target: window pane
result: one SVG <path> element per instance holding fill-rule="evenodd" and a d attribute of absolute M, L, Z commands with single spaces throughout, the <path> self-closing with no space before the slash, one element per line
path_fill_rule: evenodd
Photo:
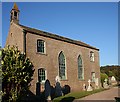
<path fill-rule="evenodd" d="M 59 55 L 59 75 L 61 79 L 66 79 L 65 75 L 66 77 L 65 73 L 65 69 L 66 71 L 65 66 L 65 58 L 63 53 L 61 52 Z"/>
<path fill-rule="evenodd" d="M 90 54 L 90 61 L 94 61 L 94 52 L 91 51 Z"/>
<path fill-rule="evenodd" d="M 82 60 L 80 54 L 78 57 L 78 79 L 83 79 L 83 73 Z"/>
<path fill-rule="evenodd" d="M 92 72 L 92 82 L 95 82 L 95 72 Z"/>
<path fill-rule="evenodd" d="M 42 40 L 37 40 L 37 52 L 40 52 L 44 53 L 44 41 Z"/>
<path fill-rule="evenodd" d="M 45 75 L 45 71 L 42 67 L 41 69 L 38 69 L 38 81 L 40 82 L 45 81 L 46 77 Z"/>

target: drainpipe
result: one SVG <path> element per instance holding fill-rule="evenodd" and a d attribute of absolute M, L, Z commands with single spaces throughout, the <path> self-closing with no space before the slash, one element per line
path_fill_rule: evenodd
<path fill-rule="evenodd" d="M 23 30 L 23 52 L 27 53 L 26 52 L 26 37 L 27 31 Z"/>

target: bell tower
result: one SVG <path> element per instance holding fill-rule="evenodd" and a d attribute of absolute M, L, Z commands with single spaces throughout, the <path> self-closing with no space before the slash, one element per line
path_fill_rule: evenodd
<path fill-rule="evenodd" d="M 11 18 L 10 16 L 10 22 L 20 23 L 19 22 L 19 12 L 20 12 L 16 3 L 14 3 L 13 7 L 10 13 Z"/>

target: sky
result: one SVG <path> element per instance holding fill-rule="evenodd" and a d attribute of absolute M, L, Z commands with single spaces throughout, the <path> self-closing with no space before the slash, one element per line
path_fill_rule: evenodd
<path fill-rule="evenodd" d="M 118 3 L 116 2 L 58 2 L 36 2 L 38 3 L 32 2 L 17 2 L 18 7 L 20 11 L 20 15 L 19 20 L 20 18 L 20 24 L 27 26 L 45 31 L 52 33 L 69 38 L 82 41 L 90 45 L 100 49 L 99 53 L 100 59 L 100 66 L 111 65 L 118 65 Z M 2 47 L 4 47 L 5 43 L 8 33 L 10 22 L 10 12 L 13 6 L 13 3 L 9 2 L 3 2 L 2 5 Z"/>

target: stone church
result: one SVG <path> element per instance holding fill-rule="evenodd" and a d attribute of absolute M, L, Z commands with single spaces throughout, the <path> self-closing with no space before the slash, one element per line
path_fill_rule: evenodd
<path fill-rule="evenodd" d="M 8 34 L 8 36 L 6 41 L 6 45 L 14 46 L 12 45 L 18 46 L 19 50 L 26 53 L 27 57 L 29 57 L 34 66 L 35 71 L 34 74 L 30 89 L 33 93 L 36 93 L 36 83 L 39 82 L 41 83 L 40 89 L 44 91 L 44 85 L 47 78 L 49 80 L 51 85 L 54 86 L 56 81 L 56 79 L 59 80 L 61 87 L 68 85 L 70 86 L 71 91 L 78 91 L 83 90 L 85 86 L 88 87 L 88 80 L 91 80 L 91 84 L 93 88 L 99 88 L 100 86 L 100 75 L 99 54 L 99 49 L 89 45 L 80 41 L 73 40 L 69 38 L 64 37 L 54 34 L 44 31 L 22 25 L 19 22 L 19 14 L 20 12 L 15 2 L 14 5 L 10 13 L 10 28 Z"/>

